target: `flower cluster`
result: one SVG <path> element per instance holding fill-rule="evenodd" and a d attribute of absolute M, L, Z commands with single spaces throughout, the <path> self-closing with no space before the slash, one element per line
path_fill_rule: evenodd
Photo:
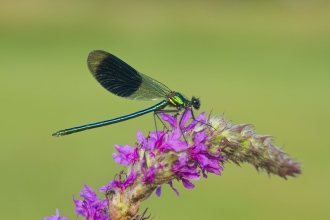
<path fill-rule="evenodd" d="M 141 202 L 145 200 L 155 191 L 157 196 L 161 196 L 161 188 L 163 184 L 168 184 L 178 196 L 178 190 L 173 187 L 173 180 L 181 181 L 185 188 L 190 189 L 194 188 L 193 180 L 198 180 L 202 177 L 207 178 L 209 174 L 221 175 L 224 163 L 231 161 L 237 164 L 245 162 L 250 163 L 258 170 L 263 170 L 281 177 L 294 176 L 301 173 L 299 164 L 286 156 L 282 150 L 274 146 L 270 136 L 260 136 L 255 133 L 251 125 L 234 125 L 225 120 L 223 116 L 216 116 L 206 119 L 204 112 L 194 119 L 188 124 L 188 120 L 192 118 L 191 110 L 187 109 L 180 117 L 161 113 L 161 118 L 169 124 L 171 128 L 164 131 L 152 131 L 146 138 L 141 131 L 137 132 L 137 142 L 134 146 L 124 145 L 114 145 L 118 152 L 112 155 L 116 163 L 127 166 L 127 173 L 120 172 L 117 178 L 98 190 L 108 197 L 104 200 L 99 200 L 94 192 L 87 186 L 80 194 L 84 201 L 74 200 L 77 208 L 75 212 L 87 219 L 94 219 L 101 220 L 110 219 L 114 220 L 121 219 L 148 219 L 143 215 L 137 214 Z"/>
<path fill-rule="evenodd" d="M 73 199 L 76 206 L 75 213 L 84 217 L 85 220 L 108 220 L 108 216 L 106 208 L 108 204 L 108 203 L 107 199 L 101 200 L 100 201 L 96 194 L 91 188 L 86 185 L 85 184 L 84 190 L 80 190 L 80 196 L 85 199 L 82 201 Z"/>

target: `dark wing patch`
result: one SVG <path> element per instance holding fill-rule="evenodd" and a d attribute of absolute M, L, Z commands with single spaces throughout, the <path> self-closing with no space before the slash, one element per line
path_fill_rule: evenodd
<path fill-rule="evenodd" d="M 95 50 L 90 53 L 87 60 L 88 66 L 92 74 L 101 85 L 106 89 L 115 95 L 127 98 L 138 90 L 142 82 L 142 78 L 138 72 L 133 68 L 115 56 L 111 54 L 104 51 L 99 50 Z"/>
<path fill-rule="evenodd" d="M 172 91 L 167 87 L 163 84 L 154 79 L 139 72 L 123 61 L 115 56 L 107 52 L 99 50 L 95 50 L 90 53 L 88 57 L 87 63 L 91 73 L 102 86 L 109 91 L 114 94 L 122 97 L 134 100 L 148 100 L 165 99 Z"/>

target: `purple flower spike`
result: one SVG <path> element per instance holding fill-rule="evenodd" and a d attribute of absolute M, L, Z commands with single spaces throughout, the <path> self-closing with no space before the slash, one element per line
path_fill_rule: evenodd
<path fill-rule="evenodd" d="M 180 116 L 176 115 L 160 114 L 161 118 L 170 125 L 170 130 L 150 132 L 148 136 L 144 137 L 141 131 L 137 132 L 138 143 L 134 147 L 126 145 L 124 146 L 114 145 L 118 152 L 113 154 L 113 158 L 117 163 L 128 167 L 128 177 L 121 172 L 115 180 L 110 181 L 108 185 L 101 187 L 99 191 L 107 194 L 107 200 L 99 200 L 94 192 L 87 185 L 80 194 L 84 201 L 74 200 L 76 207 L 75 212 L 83 216 L 85 220 L 93 220 L 148 219 L 148 217 L 144 217 L 145 213 L 137 214 L 141 202 L 149 198 L 155 190 L 158 197 L 162 194 L 162 184 L 169 184 L 173 191 L 179 196 L 178 190 L 173 187 L 173 179 L 180 181 L 186 189 L 192 189 L 196 186 L 190 181 L 199 180 L 201 175 L 206 178 L 209 173 L 219 175 L 223 170 L 222 166 L 225 162 L 232 161 L 237 164 L 245 162 L 252 164 L 258 170 L 262 169 L 284 178 L 288 176 L 294 176 L 301 173 L 300 164 L 287 157 L 282 150 L 272 145 L 272 140 L 269 135 L 265 136 L 257 135 L 250 125 L 232 125 L 223 116 L 206 118 L 203 112 L 193 120 L 191 109 L 186 108 Z M 56 220 L 60 217 L 58 212 Z"/>
<path fill-rule="evenodd" d="M 61 217 L 59 213 L 58 209 L 56 209 L 56 215 L 55 216 L 45 217 L 44 220 L 70 220 L 66 217 Z"/>

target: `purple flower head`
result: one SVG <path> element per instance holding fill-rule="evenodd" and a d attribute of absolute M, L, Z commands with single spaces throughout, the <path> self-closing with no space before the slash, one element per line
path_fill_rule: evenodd
<path fill-rule="evenodd" d="M 133 183 L 136 178 L 136 177 L 138 173 L 136 171 L 132 170 L 131 171 L 128 177 L 123 181 L 121 180 L 122 172 L 119 173 L 119 180 L 114 180 L 110 181 L 108 185 L 104 186 L 99 189 L 100 192 L 104 192 L 104 193 L 110 190 L 112 190 L 116 188 L 121 189 L 119 190 L 124 191 L 129 185 Z"/>
<path fill-rule="evenodd" d="M 197 170 L 197 166 L 195 166 L 195 164 L 191 162 L 189 162 L 189 159 L 186 153 L 183 153 L 179 158 L 179 159 L 176 163 L 172 168 L 172 170 L 176 175 L 177 178 L 181 180 L 185 188 L 191 189 L 195 186 L 187 179 L 195 180 L 199 180 L 200 179 L 199 177 L 200 175 L 198 171 Z"/>
<path fill-rule="evenodd" d="M 197 170 L 197 165 L 196 167 L 194 163 L 189 162 L 189 159 L 186 153 L 183 153 L 179 158 L 179 159 L 176 163 L 172 168 L 172 171 L 176 174 L 179 179 L 184 178 L 193 180 L 197 180 L 201 179 L 199 177 L 200 175 L 198 171 Z"/>
<path fill-rule="evenodd" d="M 219 161 L 224 161 L 220 154 L 220 148 L 218 153 L 216 154 L 212 154 L 206 150 L 209 149 L 203 143 L 207 141 L 208 137 L 205 132 L 206 131 L 201 131 L 197 133 L 196 133 L 194 137 L 194 144 L 189 150 L 190 158 L 198 162 L 198 164 L 202 171 L 204 177 L 207 178 L 206 171 L 209 172 L 213 173 L 217 175 L 220 175 L 220 173 L 224 169 L 220 166 Z"/>
<path fill-rule="evenodd" d="M 204 144 L 208 140 L 208 136 L 203 129 L 198 132 L 195 132 L 194 136 L 193 145 L 191 146 L 179 140 L 179 138 L 182 134 L 182 130 L 186 132 L 190 132 L 195 129 L 198 123 L 206 124 L 205 115 L 204 113 L 200 114 L 198 117 L 185 127 L 184 127 L 189 119 L 192 117 L 192 113 L 190 109 L 186 109 L 182 115 L 178 125 L 176 117 L 171 117 L 165 114 L 162 114 L 162 119 L 168 122 L 174 130 L 169 135 L 168 142 L 164 144 L 167 148 L 173 151 L 178 152 L 188 149 L 188 155 L 185 153 L 181 155 L 178 162 L 173 166 L 172 171 L 176 173 L 177 177 L 182 180 L 183 183 L 186 188 L 193 188 L 193 184 L 187 179 L 192 179 L 196 180 L 199 179 L 199 172 L 197 171 L 197 167 L 200 167 L 204 177 L 207 177 L 206 172 L 210 172 L 218 175 L 222 174 L 219 172 L 224 169 L 218 163 L 224 159 L 220 156 L 220 148 L 217 154 L 212 154 L 208 152 L 208 147 Z"/>
<path fill-rule="evenodd" d="M 182 132 L 180 129 L 176 129 L 176 130 L 169 134 L 167 139 L 166 142 L 163 143 L 162 148 L 161 148 L 163 152 L 167 150 L 170 150 L 175 152 L 179 152 L 187 149 L 190 147 L 184 140 L 180 140 L 181 135 L 182 137 Z"/>
<path fill-rule="evenodd" d="M 103 200 L 99 200 L 97 197 L 96 193 L 89 187 L 85 184 L 84 188 L 85 189 L 80 191 L 80 196 L 84 199 L 83 201 L 74 199 L 74 202 L 76 206 L 75 213 L 82 216 L 87 220 L 107 220 L 109 219 L 107 214 L 106 213 L 106 208 L 108 203 L 107 199 Z"/>
<path fill-rule="evenodd" d="M 206 132 L 204 132 L 206 122 L 204 113 L 201 114 L 189 123 L 188 122 L 192 117 L 191 109 L 186 109 L 178 120 L 177 115 L 173 116 L 166 114 L 160 114 L 163 120 L 169 123 L 173 130 L 162 132 L 164 131 L 158 131 L 150 132 L 149 136 L 146 138 L 141 134 L 143 133 L 138 130 L 137 137 L 140 147 L 144 149 L 145 158 L 140 162 L 140 166 L 137 170 L 143 175 L 142 182 L 154 182 L 157 175 L 162 179 L 161 175 L 174 175 L 177 179 L 181 180 L 184 186 L 189 189 L 191 189 L 195 186 L 188 180 L 199 180 L 201 171 L 206 178 L 206 172 L 210 172 L 220 174 L 221 167 L 216 157 L 220 158 L 220 152 L 216 155 L 212 155 L 208 152 L 208 148 L 204 143 L 209 140 Z M 183 137 L 183 133 L 191 135 L 189 143 L 187 142 L 185 137 Z M 200 132 L 193 131 L 199 123 L 205 126 L 200 128 L 198 128 Z M 169 183 L 171 187 L 173 187 L 171 179 L 163 178 L 163 180 Z M 161 187 L 158 187 L 156 194 L 161 195 Z M 120 161 L 123 164 L 124 159 Z M 170 170 L 167 169 L 171 166 Z"/>
<path fill-rule="evenodd" d="M 151 151 L 149 152 L 153 152 L 155 148 L 159 148 L 159 147 L 164 140 L 166 133 L 162 131 L 156 131 L 150 132 L 149 136 L 146 139 L 143 135 L 141 131 L 138 131 L 137 133 L 137 137 L 139 144 L 141 147 L 142 148 Z"/>
<path fill-rule="evenodd" d="M 121 164 L 125 166 L 130 166 L 128 165 L 132 164 L 136 163 L 139 159 L 138 149 L 136 148 L 134 148 L 128 145 L 123 146 L 115 145 L 115 147 L 119 153 L 120 154 L 114 153 L 112 155 L 116 163 Z"/>
<path fill-rule="evenodd" d="M 56 209 L 56 215 L 48 217 L 45 217 L 44 220 L 70 220 L 66 217 L 61 217 L 59 213 L 58 209 Z"/>
<path fill-rule="evenodd" d="M 175 121 L 176 116 L 172 116 L 165 114 L 161 113 L 161 117 L 166 121 L 170 123 L 170 125 L 176 127 L 176 129 L 168 134 L 167 132 L 163 132 L 159 131 L 151 132 L 150 133 L 149 143 L 144 145 L 147 145 L 149 150 L 153 151 L 156 149 L 161 151 L 162 152 L 168 151 L 168 150 L 172 151 L 179 152 L 188 148 L 189 148 L 189 146 L 185 141 L 180 139 L 181 135 L 182 137 L 182 132 L 180 128 L 176 126 L 176 119 Z"/>

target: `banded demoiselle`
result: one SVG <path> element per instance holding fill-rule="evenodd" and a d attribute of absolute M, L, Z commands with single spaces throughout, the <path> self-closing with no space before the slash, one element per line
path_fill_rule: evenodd
<path fill-rule="evenodd" d="M 116 123 L 130 119 L 152 112 L 156 113 L 167 111 L 163 109 L 167 106 L 177 108 L 174 110 L 168 110 L 177 113 L 184 109 L 192 111 L 192 107 L 198 110 L 200 106 L 200 102 L 199 99 L 194 97 L 190 100 L 186 99 L 182 94 L 171 90 L 165 85 L 150 77 L 139 72 L 117 57 L 107 52 L 99 50 L 95 50 L 90 53 L 88 57 L 87 62 L 90 71 L 95 78 L 105 89 L 118 96 L 133 100 L 153 100 L 162 99 L 164 100 L 155 105 L 145 109 L 126 115 L 108 120 L 61 130 L 53 134 L 53 136 L 62 136 L 90 129 L 104 126 Z"/>

